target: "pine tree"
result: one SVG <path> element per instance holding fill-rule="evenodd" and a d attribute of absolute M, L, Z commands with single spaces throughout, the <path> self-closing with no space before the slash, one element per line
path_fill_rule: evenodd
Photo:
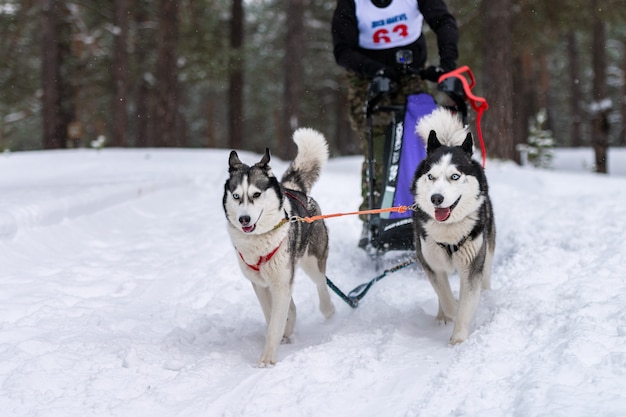
<path fill-rule="evenodd" d="M 547 121 L 547 113 L 545 109 L 541 109 L 537 115 L 530 120 L 529 125 L 529 135 L 526 144 L 521 144 L 517 145 L 517 149 L 522 155 L 522 161 L 524 165 L 527 162 L 536 167 L 541 168 L 549 168 L 553 157 L 553 150 L 555 143 L 552 131 L 544 127 Z"/>

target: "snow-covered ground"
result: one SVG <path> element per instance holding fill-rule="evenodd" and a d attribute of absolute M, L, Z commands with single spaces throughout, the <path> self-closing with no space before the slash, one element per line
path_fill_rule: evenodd
<path fill-rule="evenodd" d="M 96 150 L 27 152 L 0 155 L 0 416 L 63 417 L 108 416 L 252 416 L 256 417 L 339 416 L 495 416 L 626 416 L 626 151 L 611 150 L 608 176 L 592 175 L 590 150 L 559 151 L 550 172 L 489 160 L 487 168 L 497 221 L 497 248 L 491 290 L 483 294 L 469 339 L 459 346 L 447 345 L 452 327 L 435 321 L 437 302 L 432 288 L 417 267 L 406 268 L 377 283 L 355 311 L 332 294 L 338 313 L 327 322 L 317 309 L 314 285 L 302 274 L 298 274 L 294 297 L 299 310 L 294 343 L 280 346 L 278 365 L 268 370 L 253 367 L 263 347 L 265 324 L 253 291 L 238 269 L 236 255 L 228 239 L 221 204 L 228 150 Z M 377 275 L 370 260 L 356 246 L 360 229 L 357 217 L 328 219 L 331 242 L 328 276 L 346 291 Z M 326 213 L 352 211 L 358 206 L 360 159 L 354 157 L 331 159 L 313 193 Z M 409 255 L 397 252 L 386 254 L 385 267 L 401 262 Z M 281 174 L 287 164 L 274 159 L 275 172 Z M 259 157 L 242 151 L 241 158 L 251 163 Z"/>

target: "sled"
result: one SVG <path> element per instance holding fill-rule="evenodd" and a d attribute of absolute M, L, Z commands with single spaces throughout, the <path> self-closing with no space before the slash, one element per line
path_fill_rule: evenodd
<path fill-rule="evenodd" d="M 368 210 L 384 209 L 401 206 L 411 206 L 415 203 L 410 191 L 411 182 L 417 167 L 426 154 L 425 141 L 416 134 L 415 127 L 419 120 L 441 106 L 458 113 L 467 128 L 468 100 L 478 115 L 476 119 L 483 157 L 483 167 L 485 160 L 485 153 L 480 126 L 480 118 L 487 107 L 486 99 L 473 95 L 471 91 L 476 82 L 469 67 L 465 66 L 439 77 L 437 89 L 449 97 L 450 104 L 438 104 L 432 95 L 427 93 L 408 95 L 406 105 L 380 105 L 381 100 L 393 91 L 393 87 L 387 78 L 375 77 L 369 87 L 368 98 L 365 104 L 366 116 L 368 156 L 366 170 L 368 178 Z M 406 251 L 414 250 L 412 210 L 401 212 L 386 212 L 369 214 L 365 223 L 367 234 L 366 242 L 360 241 L 360 246 L 378 262 L 384 253 L 395 250 Z M 374 156 L 374 141 L 372 123 L 372 115 L 381 112 L 391 113 L 392 120 L 385 130 L 385 151 L 382 169 L 383 178 L 379 180 L 375 175 L 376 162 Z M 406 53 L 398 53 L 406 72 L 411 70 L 408 66 L 411 62 L 406 59 Z M 468 83 L 466 75 L 471 79 Z"/>

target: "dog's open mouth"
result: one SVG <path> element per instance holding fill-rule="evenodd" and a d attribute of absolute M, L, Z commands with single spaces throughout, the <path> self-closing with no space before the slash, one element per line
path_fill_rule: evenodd
<path fill-rule="evenodd" d="M 242 226 L 242 231 L 245 233 L 250 233 L 254 231 L 256 227 L 256 224 L 252 224 L 254 225 L 244 226 Z"/>
<path fill-rule="evenodd" d="M 461 195 L 452 205 L 446 208 L 435 208 L 435 219 L 439 222 L 443 222 L 447 220 L 450 216 L 452 212 L 452 210 L 456 207 L 459 202 L 461 198 Z"/>

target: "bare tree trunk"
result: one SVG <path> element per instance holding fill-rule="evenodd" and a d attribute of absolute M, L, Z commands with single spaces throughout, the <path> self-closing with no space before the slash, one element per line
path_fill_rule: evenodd
<path fill-rule="evenodd" d="M 354 132 L 350 125 L 348 112 L 349 106 L 347 92 L 339 86 L 336 91 L 335 97 L 336 109 L 336 125 L 334 137 L 329 138 L 329 144 L 331 145 L 331 149 L 336 149 L 340 155 L 347 155 L 358 154 L 360 151 L 360 146 L 359 141 L 355 139 Z"/>
<path fill-rule="evenodd" d="M 601 17 L 598 13 L 598 7 L 597 0 L 592 0 L 593 47 L 592 52 L 593 79 L 592 128 L 592 140 L 595 153 L 596 172 L 601 173 L 607 173 L 607 161 L 608 139 L 609 127 L 608 116 L 611 106 L 610 100 L 607 93 L 606 72 L 605 33 L 605 25 Z"/>
<path fill-rule="evenodd" d="M 206 109 L 207 119 L 207 148 L 217 148 L 217 143 L 215 127 L 215 106 L 214 101 L 210 96 L 207 101 Z"/>
<path fill-rule="evenodd" d="M 147 81 L 140 79 L 138 89 L 136 95 L 136 136 L 135 146 L 140 147 L 144 147 L 153 146 L 153 140 L 154 138 L 150 127 L 153 125 L 151 115 L 155 113 L 150 105 L 150 90 Z"/>
<path fill-rule="evenodd" d="M 300 107 L 299 102 L 302 98 L 304 70 L 302 65 L 303 59 L 304 31 L 304 0 L 290 0 L 286 2 L 286 34 L 285 57 L 284 66 L 285 70 L 284 89 L 284 103 L 283 120 L 281 126 L 282 133 L 279 137 L 286 139 L 284 144 L 279 144 L 278 148 L 283 158 L 288 158 L 295 154 L 295 147 L 292 141 L 290 140 L 292 132 L 299 127 Z"/>
<path fill-rule="evenodd" d="M 42 0 L 41 25 L 42 64 L 41 77 L 42 84 L 43 148 L 48 149 L 65 147 L 66 129 L 62 114 L 61 101 L 61 54 L 59 42 L 59 12 L 56 0 Z"/>
<path fill-rule="evenodd" d="M 117 147 L 128 146 L 128 101 L 129 79 L 128 36 L 128 13 L 129 9 L 127 0 L 114 0 L 114 25 L 117 31 L 114 33 L 113 50 L 113 71 L 114 97 L 112 109 L 113 117 L 112 136 L 111 145 Z"/>
<path fill-rule="evenodd" d="M 621 129 L 621 133 L 619 136 L 619 144 L 626 147 L 626 40 L 624 40 L 623 45 L 623 62 L 622 66 L 623 82 L 622 90 L 621 111 L 621 118 L 622 124 Z"/>
<path fill-rule="evenodd" d="M 578 45 L 575 32 L 570 30 L 567 35 L 567 43 L 570 79 L 570 94 L 571 98 L 570 103 L 571 131 L 570 146 L 574 147 L 578 147 L 582 145 L 581 123 L 582 119 L 582 115 L 580 103 L 581 91 L 580 84 L 579 61 L 579 56 Z"/>
<path fill-rule="evenodd" d="M 153 29 L 148 28 L 150 19 L 148 11 L 150 6 L 146 0 L 137 0 L 135 4 L 135 13 L 134 17 L 137 28 L 136 44 L 134 48 L 135 52 L 133 56 L 135 64 L 139 71 L 137 78 L 135 105 L 136 111 L 133 118 L 136 128 L 136 134 L 135 146 L 141 147 L 154 146 L 154 121 L 152 117 L 154 114 L 154 95 L 151 90 L 147 75 L 150 66 L 148 58 L 147 52 L 155 47 L 154 42 Z"/>
<path fill-rule="evenodd" d="M 535 95 L 536 78 L 534 70 L 534 63 L 532 51 L 525 47 L 521 52 L 521 56 L 516 61 L 515 67 L 521 70 L 512 72 L 512 79 L 515 90 L 520 92 L 512 97 L 514 101 L 514 110 L 513 127 L 515 131 L 514 137 L 520 142 L 515 142 L 515 146 L 522 143 L 527 143 L 529 128 L 529 121 L 537 109 L 535 101 Z M 516 160 L 520 156 L 516 154 Z"/>
<path fill-rule="evenodd" d="M 483 52 L 485 69 L 485 96 L 490 106 L 484 117 L 484 127 L 483 127 L 488 155 L 493 158 L 516 160 L 515 143 L 521 143 L 523 139 L 514 137 L 513 118 L 513 83 L 511 73 L 513 61 L 511 52 L 513 48 L 511 37 L 512 20 L 511 15 L 512 5 L 510 0 L 493 0 L 483 2 L 483 33 L 487 38 L 484 43 L 485 47 Z"/>
<path fill-rule="evenodd" d="M 155 146 L 162 147 L 180 146 L 183 139 L 181 134 L 177 131 L 178 103 L 177 57 L 176 52 L 178 33 L 178 24 L 179 2 L 175 0 L 160 0 L 159 17 L 158 44 L 156 78 L 157 87 L 156 116 Z"/>
<path fill-rule="evenodd" d="M 229 73 L 229 139 L 231 148 L 236 149 L 242 149 L 243 145 L 244 120 L 243 113 L 243 20 L 243 7 L 242 0 L 233 0 L 232 4 L 231 29 L 230 37 L 231 53 Z"/>

